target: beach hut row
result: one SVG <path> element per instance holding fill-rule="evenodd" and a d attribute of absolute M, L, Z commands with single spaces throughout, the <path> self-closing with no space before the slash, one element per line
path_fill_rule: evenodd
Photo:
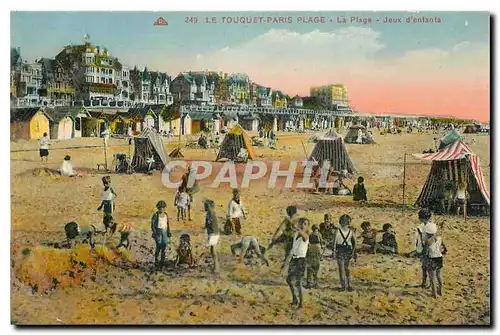
<path fill-rule="evenodd" d="M 88 109 L 84 107 L 53 107 L 19 108 L 11 109 L 11 139 L 40 139 L 44 133 L 49 134 L 50 138 L 59 140 L 84 137 L 99 137 L 105 129 L 109 128 L 112 135 L 119 136 L 126 136 L 131 132 L 136 135 L 146 128 L 151 128 L 162 134 L 169 133 L 174 136 L 194 134 L 203 131 L 213 131 L 218 132 L 225 125 L 229 127 L 238 122 L 237 118 L 232 115 L 222 115 L 218 113 L 208 113 L 194 112 L 181 115 L 177 107 L 164 105 L 150 105 L 145 107 L 125 109 Z"/>

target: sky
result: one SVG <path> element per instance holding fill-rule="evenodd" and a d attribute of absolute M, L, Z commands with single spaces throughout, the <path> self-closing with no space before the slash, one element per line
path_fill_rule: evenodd
<path fill-rule="evenodd" d="M 350 103 L 358 112 L 380 114 L 386 113 L 452 116 L 490 121 L 490 20 L 488 12 L 11 12 L 11 47 L 20 47 L 22 58 L 31 61 L 44 57 L 54 57 L 66 44 L 82 44 L 84 34 L 89 34 L 91 43 L 104 47 L 125 65 L 168 72 L 172 77 L 186 70 L 210 70 L 247 73 L 253 81 L 282 91 L 290 95 L 308 95 L 311 86 L 342 83 L 347 87 Z M 223 23 L 224 18 L 262 18 L 264 23 Z M 440 23 L 407 23 L 407 19 L 424 17 Z M 267 22 L 268 17 L 292 18 L 290 24 L 284 18 L 282 23 Z M 168 22 L 168 26 L 154 26 L 154 21 L 161 16 Z M 308 22 L 313 17 L 324 17 L 324 23 Z M 400 18 L 402 22 L 383 23 L 386 17 L 394 19 Z M 205 23 L 206 17 L 210 21 L 213 16 L 217 23 Z"/>

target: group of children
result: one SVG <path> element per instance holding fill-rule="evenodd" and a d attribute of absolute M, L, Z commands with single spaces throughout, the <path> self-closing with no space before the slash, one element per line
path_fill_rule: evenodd
<path fill-rule="evenodd" d="M 286 216 L 274 233 L 268 247 L 264 248 L 254 236 L 244 235 L 239 242 L 230 246 L 232 253 L 242 261 L 244 257 L 258 256 L 269 267 L 269 261 L 265 255 L 274 245 L 280 244 L 284 246 L 285 257 L 280 269 L 288 267 L 287 282 L 292 294 L 292 305 L 300 309 L 303 305 L 302 282 L 306 280 L 305 288 L 317 288 L 320 264 L 326 249 L 330 249 L 338 267 L 340 286 L 341 291 L 352 291 L 350 272 L 350 262 L 357 259 L 357 251 L 375 253 L 398 254 L 398 247 L 395 234 L 390 223 L 384 224 L 381 231 L 371 228 L 370 222 L 364 221 L 361 225 L 361 245 L 357 249 L 356 238 L 356 229 L 351 227 L 352 219 L 347 213 L 339 217 L 338 226 L 332 223 L 329 213 L 325 214 L 322 224 L 310 226 L 310 221 L 306 218 L 298 218 L 296 205 L 286 207 Z M 443 259 L 446 249 L 441 237 L 437 233 L 437 226 L 431 221 L 432 215 L 430 209 L 422 209 L 419 213 L 420 226 L 416 229 L 415 242 L 416 254 L 421 261 L 422 277 L 421 287 L 427 288 L 427 279 L 430 279 L 430 286 L 433 296 L 442 295 L 442 279 Z M 166 212 L 167 203 L 161 199 L 156 205 L 157 210 L 151 218 L 151 231 L 155 246 L 154 260 L 157 270 L 165 267 L 167 247 L 171 239 L 170 220 Z M 106 230 L 110 229 L 112 233 L 118 228 L 121 234 L 120 245 L 131 247 L 128 238 L 132 227 L 125 225 L 118 225 L 113 219 L 112 215 L 115 209 L 114 201 L 117 197 L 108 175 L 102 178 L 103 184 L 102 200 L 98 210 L 103 210 L 103 222 Z M 204 200 L 205 227 L 207 234 L 207 244 L 212 258 L 213 272 L 219 272 L 219 265 L 216 247 L 220 238 L 219 224 L 215 212 L 215 203 L 211 200 Z M 227 220 L 236 233 L 241 235 L 241 225 L 240 218 L 246 218 L 246 213 L 240 199 L 240 191 L 235 189 L 228 206 Z M 176 265 L 182 263 L 194 265 L 189 234 L 182 234 L 177 252 Z M 188 203 L 193 197 L 186 192 L 187 176 L 176 194 L 175 205 L 178 209 L 178 218 L 185 218 Z M 96 241 L 90 233 L 91 248 Z M 382 233 L 382 239 L 377 241 L 378 232 Z"/>
<path fill-rule="evenodd" d="M 361 233 L 362 241 L 360 251 L 370 253 L 398 254 L 399 251 L 395 233 L 391 224 L 387 223 L 383 225 L 382 230 L 378 230 L 371 228 L 371 223 L 367 221 L 363 221 L 361 225 L 362 232 Z M 382 232 L 382 239 L 377 242 L 377 234 Z"/>

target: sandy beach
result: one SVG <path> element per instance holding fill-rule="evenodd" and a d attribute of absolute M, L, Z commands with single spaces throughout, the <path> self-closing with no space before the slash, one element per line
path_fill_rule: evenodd
<path fill-rule="evenodd" d="M 434 216 L 448 249 L 444 264 L 444 295 L 434 300 L 429 291 L 415 286 L 420 282 L 420 264 L 417 259 L 398 256 L 360 254 L 351 271 L 353 292 L 339 292 L 337 265 L 327 254 L 321 264 L 318 289 L 305 290 L 303 311 L 290 310 L 291 296 L 284 278 L 278 273 L 283 250 L 277 246 L 268 254 L 272 264 L 267 268 L 256 258 L 239 265 L 228 247 L 240 239 L 235 236 L 222 236 L 218 248 L 221 266 L 220 276 L 210 273 L 209 258 L 194 269 L 176 269 L 169 267 L 158 274 L 152 271 L 154 244 L 149 226 L 157 201 L 163 199 L 168 203 L 167 212 L 174 219 L 168 258 L 173 261 L 180 234 L 186 232 L 190 234 L 196 256 L 205 250 L 206 238 L 202 199 L 215 200 L 217 213 L 222 226 L 231 194 L 229 185 L 211 188 L 208 181 L 201 183 L 201 191 L 194 196 L 193 221 L 178 222 L 173 204 L 174 191 L 161 184 L 161 173 L 125 175 L 110 174 L 117 194 L 115 219 L 134 226 L 131 251 L 117 251 L 118 235 L 92 253 L 82 244 L 72 251 L 40 246 L 44 243 L 64 240 L 64 223 L 75 221 L 81 225 L 102 225 L 102 213 L 98 211 L 103 172 L 96 171 L 96 165 L 104 162 L 102 139 L 85 138 L 54 142 L 47 164 L 39 161 L 36 141 L 11 142 L 11 290 L 12 324 L 345 324 L 406 324 L 486 325 L 490 323 L 490 221 L 488 217 Z M 402 211 L 403 154 L 419 153 L 433 147 L 433 138 L 442 134 L 415 134 L 381 135 L 374 130 L 375 145 L 346 145 L 358 174 L 346 183 L 352 187 L 358 175 L 365 178 L 369 202 L 361 207 L 349 197 L 310 194 L 302 190 L 267 187 L 267 180 L 249 182 L 251 187 L 241 190 L 241 198 L 250 215 L 243 222 L 243 233 L 255 236 L 266 246 L 282 218 L 286 205 L 297 204 L 299 215 L 309 218 L 313 224 L 319 224 L 326 212 L 336 221 L 344 213 L 351 215 L 356 229 L 366 219 L 377 229 L 390 222 L 395 229 L 401 252 L 411 252 L 418 209 L 410 207 Z M 306 159 L 302 140 L 308 155 L 315 144 L 306 141 L 311 134 L 278 133 L 277 150 L 255 147 L 256 159 L 269 163 L 280 160 L 284 168 L 289 161 Z M 416 200 L 430 170 L 430 164 L 410 157 L 406 166 L 406 203 L 412 205 Z M 488 188 L 490 179 L 490 137 L 482 134 L 465 135 L 465 139 L 479 157 Z M 75 169 L 87 175 L 77 178 L 62 177 L 45 172 L 58 168 L 65 155 L 71 155 Z M 186 160 L 215 160 L 216 153 L 212 150 L 182 148 Z M 127 140 L 111 139 L 108 154 L 129 152 Z M 164 145 L 168 155 L 178 144 L 175 140 Z M 238 167 L 239 179 L 244 168 Z"/>

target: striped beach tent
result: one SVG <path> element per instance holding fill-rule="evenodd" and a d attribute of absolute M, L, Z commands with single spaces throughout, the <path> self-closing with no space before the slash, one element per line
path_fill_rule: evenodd
<path fill-rule="evenodd" d="M 341 137 L 337 136 L 325 136 L 316 143 L 308 160 L 316 162 L 321 168 L 325 161 L 329 161 L 331 167 L 333 167 L 335 171 L 347 170 L 348 173 L 353 174 L 356 172 L 354 165 L 348 153 Z"/>
<path fill-rule="evenodd" d="M 466 143 L 461 140 L 457 140 L 437 152 L 424 154 L 414 154 L 413 156 L 420 159 L 432 161 L 432 166 L 428 177 L 419 197 L 416 204 L 422 207 L 427 207 L 443 193 L 443 186 L 445 181 L 452 181 L 457 183 L 464 182 L 468 187 L 468 192 L 471 198 L 470 205 L 484 205 L 489 207 L 490 203 L 490 194 L 486 185 L 481 167 L 479 162 L 479 158 Z"/>

